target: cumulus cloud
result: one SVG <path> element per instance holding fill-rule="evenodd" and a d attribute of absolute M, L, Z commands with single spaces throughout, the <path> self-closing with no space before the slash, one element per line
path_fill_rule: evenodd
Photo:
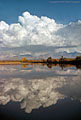
<path fill-rule="evenodd" d="M 58 25 L 54 19 L 51 19 L 47 17 L 41 16 L 41 18 L 38 17 L 34 15 L 32 15 L 28 12 L 25 12 L 21 15 L 23 16 L 19 16 L 18 21 L 18 23 L 11 24 L 9 25 L 3 21 L 0 22 L 0 40 L 2 44 L 2 46 L 11 47 L 17 47 L 29 45 L 41 45 L 58 46 L 80 46 L 81 44 L 81 21 L 79 20 L 75 23 L 70 23 L 67 25 L 59 24 Z"/>
<path fill-rule="evenodd" d="M 0 24 L 0 31 L 4 30 L 8 30 L 9 26 L 8 24 L 3 21 L 1 21 Z"/>

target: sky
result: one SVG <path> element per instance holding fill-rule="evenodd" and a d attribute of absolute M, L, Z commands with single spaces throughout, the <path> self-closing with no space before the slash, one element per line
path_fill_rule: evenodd
<path fill-rule="evenodd" d="M 14 23 L 18 21 L 18 16 L 22 14 L 23 12 L 27 11 L 34 15 L 41 17 L 42 16 L 46 16 L 50 18 L 54 18 L 57 22 L 58 23 L 66 24 L 70 22 L 71 20 L 71 22 L 75 22 L 79 19 L 81 19 L 81 0 L 0 0 L 0 21 L 3 20 L 5 21 L 9 24 Z M 53 2 L 58 1 L 55 3 Z"/>
<path fill-rule="evenodd" d="M 67 55 L 72 56 L 76 56 L 81 54 L 81 0 L 58 0 L 60 1 L 54 0 L 53 1 L 47 0 L 0 0 L 0 59 L 8 59 L 10 55 L 11 57 L 18 56 L 18 55 L 22 57 L 23 55 L 27 56 L 32 56 L 35 58 L 46 56 L 47 58 L 49 55 L 54 56 L 64 55 L 64 53 L 66 57 Z M 9 52 L 11 51 L 12 49 L 12 52 Z M 27 47 L 30 46 L 32 47 Z M 14 49 L 17 48 L 19 49 Z M 23 53 L 22 51 L 23 49 Z"/>

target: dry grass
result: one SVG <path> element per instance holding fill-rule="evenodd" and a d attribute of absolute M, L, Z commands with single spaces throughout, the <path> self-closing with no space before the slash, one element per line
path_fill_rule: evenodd
<path fill-rule="evenodd" d="M 2 62 L 0 60 L 0 65 L 10 65 L 15 64 L 13 65 L 22 64 L 21 62 L 6 62 L 8 61 Z"/>
<path fill-rule="evenodd" d="M 0 60 L 0 65 L 13 65 L 22 64 L 35 63 L 48 63 L 47 60 L 48 59 L 42 59 L 38 60 L 24 60 L 26 61 L 18 60 Z M 77 60 L 74 58 L 64 58 L 64 62 L 65 60 L 67 62 Z M 54 62 L 59 63 L 60 59 L 51 59 L 50 63 L 56 63 Z"/>

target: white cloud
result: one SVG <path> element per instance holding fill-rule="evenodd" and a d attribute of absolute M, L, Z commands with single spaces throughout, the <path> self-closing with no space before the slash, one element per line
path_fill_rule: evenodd
<path fill-rule="evenodd" d="M 0 31 L 3 30 L 8 30 L 9 26 L 8 24 L 3 21 L 1 21 L 0 24 Z"/>
<path fill-rule="evenodd" d="M 28 12 L 24 12 L 18 19 L 19 23 L 17 23 L 9 25 L 3 21 L 0 22 L 0 45 L 4 46 L 5 47 L 19 47 L 29 45 L 42 45 L 57 46 L 81 46 L 81 20 L 77 20 L 79 21 L 75 23 L 71 23 L 71 22 L 67 25 L 59 24 L 58 25 L 54 19 L 51 19 L 47 17 L 42 16 L 41 18 L 38 17 L 34 15 L 32 15 Z M 78 47 L 77 48 L 77 50 L 74 49 L 74 51 L 80 51 Z"/>

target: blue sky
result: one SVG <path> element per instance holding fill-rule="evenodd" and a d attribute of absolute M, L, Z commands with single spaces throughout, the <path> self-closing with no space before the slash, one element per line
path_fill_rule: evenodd
<path fill-rule="evenodd" d="M 65 54 L 74 53 L 81 54 L 81 0 L 56 0 L 58 3 L 54 3 L 55 0 L 11 0 L 0 0 L 0 45 L 1 49 L 3 48 L 16 48 L 14 47 L 20 48 L 17 53 L 21 55 L 21 53 L 20 49 L 25 47 L 36 45 L 34 46 L 39 46 L 40 51 L 42 51 L 42 47 L 41 49 L 40 44 L 46 51 L 45 50 L 44 56 L 47 55 L 49 56 L 50 55 L 53 56 L 57 54 L 58 52 L 58 57 L 60 54 L 67 53 Z M 17 54 L 14 51 L 14 54 L 10 52 L 5 52 L 5 49 L 4 50 L 4 56 L 1 51 L 0 54 L 0 58 L 4 59 L 3 57 L 5 56 L 5 60 L 8 56 L 12 56 Z M 48 47 L 48 46 L 50 46 L 56 48 L 54 51 L 50 51 Z M 26 54 L 27 50 L 22 53 L 22 54 Z M 38 53 L 38 56 L 43 55 L 42 54 L 42 53 L 39 55 Z M 46 17 L 40 17 L 42 16 L 48 16 Z M 45 48 L 45 46 L 47 46 L 46 50 Z M 38 52 L 38 50 L 36 50 L 37 54 Z M 51 55 L 51 52 L 55 54 L 53 54 Z M 33 54 L 30 51 L 31 55 Z M 76 2 L 77 2 L 78 1 L 78 3 L 73 3 Z M 29 48 L 31 51 L 31 47 Z M 18 20 L 19 17 L 19 22 Z"/>
<path fill-rule="evenodd" d="M 75 22 L 79 19 L 81 19 L 81 0 L 62 0 L 63 1 L 79 1 L 79 3 L 56 3 L 56 4 L 49 2 L 51 1 L 50 0 L 4 0 L 0 0 L 0 21 L 2 20 L 7 22 L 9 24 L 14 23 L 18 21 L 18 16 L 22 14 L 25 11 L 29 11 L 31 14 L 36 15 L 40 17 L 41 16 L 47 16 L 51 18 L 54 18 L 55 19 L 57 23 L 61 23 L 66 24 L 73 21 L 74 22 Z M 52 1 L 56 1 L 55 0 L 51 0 Z M 60 1 L 61 1 L 61 0 L 57 0 Z"/>

